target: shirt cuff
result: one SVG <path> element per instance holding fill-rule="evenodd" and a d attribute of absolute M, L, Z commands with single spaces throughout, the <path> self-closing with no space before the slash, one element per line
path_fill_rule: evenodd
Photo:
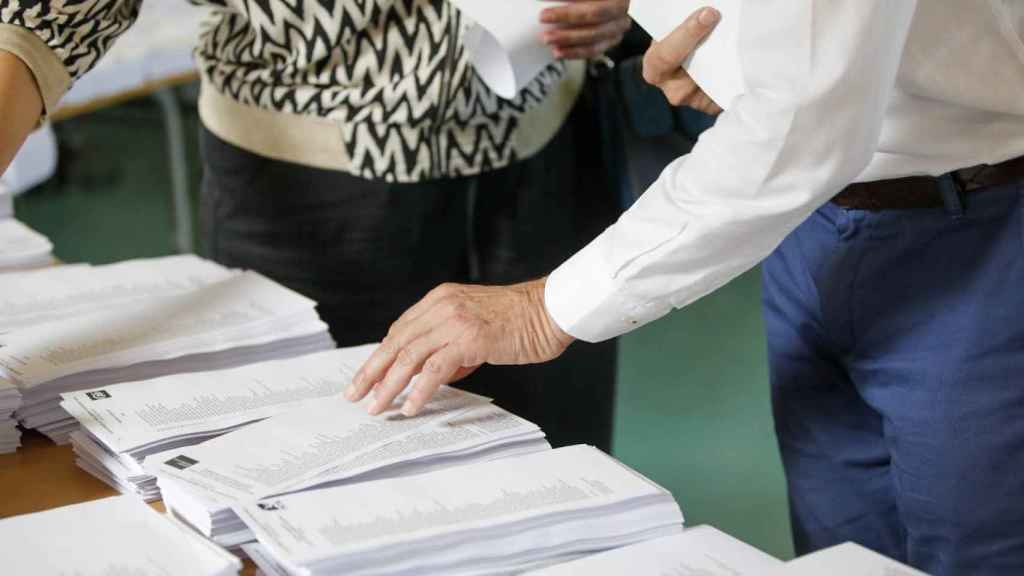
<path fill-rule="evenodd" d="M 72 80 L 63 63 L 43 40 L 27 29 L 9 24 L 0 24 L 0 49 L 12 53 L 22 61 L 32 72 L 43 99 L 44 107 L 42 120 L 49 114 L 56 110 L 58 103 L 71 86 Z"/>
<path fill-rule="evenodd" d="M 618 278 L 605 256 L 605 244 L 611 240 L 609 229 L 555 270 L 547 279 L 545 289 L 545 305 L 550 316 L 563 331 L 577 339 L 593 343 L 613 338 L 638 328 L 662 316 L 672 309 L 668 302 L 644 300 L 631 297 L 622 278 Z"/>

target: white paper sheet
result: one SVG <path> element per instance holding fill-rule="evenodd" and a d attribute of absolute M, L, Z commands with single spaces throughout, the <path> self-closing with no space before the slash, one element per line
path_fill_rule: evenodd
<path fill-rule="evenodd" d="M 191 354 L 217 352 L 241 346 L 254 346 L 280 340 L 290 330 L 285 320 L 297 317 L 295 337 L 319 330 L 318 321 L 300 317 L 304 312 L 316 318 L 312 301 L 254 273 L 247 272 L 191 292 L 147 301 L 146 306 L 124 312 L 115 309 L 36 326 L 0 335 L 0 377 L 18 386 L 27 397 L 26 391 L 61 377 L 116 366 L 127 366 L 147 361 L 183 357 Z"/>
<path fill-rule="evenodd" d="M 472 546 L 471 533 L 477 538 L 528 520 L 569 514 L 570 521 L 586 510 L 595 510 L 627 502 L 638 502 L 667 496 L 663 490 L 590 446 L 575 446 L 526 456 L 409 477 L 295 494 L 238 507 L 238 512 L 276 558 L 288 558 L 292 564 L 308 564 L 336 558 L 341 552 L 348 555 L 376 550 L 388 554 L 402 552 L 392 548 L 398 543 L 413 540 L 444 552 L 446 541 L 458 542 L 462 546 Z M 413 551 L 406 544 L 403 559 L 412 558 Z M 676 507 L 674 517 L 677 523 L 682 520 Z"/>
<path fill-rule="evenodd" d="M 662 40 L 698 9 L 708 6 L 718 9 L 722 16 L 720 22 L 687 62 L 681 63 L 701 88 L 723 109 L 728 109 L 737 97 L 745 91 L 739 52 L 741 0 L 632 0 L 629 12 L 632 18 L 656 40 Z"/>
<path fill-rule="evenodd" d="M 1 571 L 5 574 L 43 576 L 121 576 L 166 576 L 174 574 L 187 574 L 201 576 L 219 576 L 237 573 L 242 568 L 239 560 L 196 535 L 179 523 L 161 515 L 133 497 L 116 497 L 0 520 L 0 546 L 3 550 Z"/>
<path fill-rule="evenodd" d="M 553 52 L 539 39 L 543 29 L 539 15 L 544 9 L 560 3 L 535 0 L 450 0 L 458 9 L 475 23 L 466 33 L 464 44 L 470 55 L 470 60 L 481 79 L 501 98 L 512 99 L 554 60 Z"/>
<path fill-rule="evenodd" d="M 768 571 L 782 566 L 783 562 L 710 526 L 698 526 L 677 535 L 657 539 L 595 555 L 573 562 L 531 572 L 527 576 L 569 576 L 578 575 L 599 576 L 619 576 L 629 574 L 648 576 L 762 576 Z"/>
<path fill-rule="evenodd" d="M 39 267 L 47 264 L 51 261 L 52 244 L 46 237 L 13 218 L 0 218 L 0 270 Z"/>
<path fill-rule="evenodd" d="M 0 333 L 50 321 L 63 321 L 72 316 L 87 314 L 116 307 L 124 312 L 129 303 L 191 291 L 229 277 L 235 273 L 215 263 L 190 255 L 134 260 L 102 266 L 62 266 L 27 272 L 7 274 L 0 284 Z"/>
<path fill-rule="evenodd" d="M 363 361 L 369 357 L 376 345 L 328 351 L 299 357 L 256 364 L 228 370 L 175 375 L 142 382 L 136 382 L 65 394 L 61 406 L 110 449 L 119 452 L 133 451 L 167 439 L 215 433 L 282 413 L 314 399 L 339 396 Z"/>
<path fill-rule="evenodd" d="M 489 404 L 488 399 L 446 387 L 435 395 L 424 412 L 414 418 L 403 417 L 396 409 L 380 417 L 368 416 L 364 404 L 353 404 L 342 398 L 325 399 L 198 445 L 157 454 L 146 458 L 145 469 L 159 476 L 167 476 L 228 501 L 249 500 L 300 489 L 317 483 L 330 471 L 337 477 L 359 472 L 361 466 L 370 469 L 384 464 L 378 457 L 363 463 L 364 457 L 378 453 L 380 448 L 397 442 L 437 423 L 450 421 L 474 407 Z"/>
<path fill-rule="evenodd" d="M 846 543 L 807 555 L 789 562 L 775 571 L 769 572 L 770 576 L 926 576 L 926 574 L 904 565 L 854 543 Z"/>

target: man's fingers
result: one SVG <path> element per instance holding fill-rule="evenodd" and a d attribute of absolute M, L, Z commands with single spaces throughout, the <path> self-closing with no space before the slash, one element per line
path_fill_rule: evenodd
<path fill-rule="evenodd" d="M 572 60 L 589 59 L 603 54 L 617 44 L 620 40 L 616 38 L 603 41 L 593 45 L 567 48 L 554 48 L 553 55 L 559 59 Z"/>
<path fill-rule="evenodd" d="M 615 19 L 626 13 L 629 4 L 623 0 L 566 0 L 567 4 L 546 9 L 541 14 L 541 23 L 562 26 L 579 26 L 592 25 Z"/>
<path fill-rule="evenodd" d="M 357 372 L 352 381 L 343 393 L 347 399 L 354 402 L 361 400 L 366 396 L 376 383 L 380 381 L 395 359 L 400 349 L 386 339 L 371 355 Z"/>
<path fill-rule="evenodd" d="M 359 401 L 382 379 L 404 346 L 427 333 L 441 320 L 445 320 L 455 312 L 455 308 L 450 306 L 444 310 L 437 310 L 453 300 L 456 289 L 454 285 L 446 284 L 436 288 L 404 314 L 391 327 L 387 336 L 378 348 L 355 374 L 352 382 L 345 392 L 346 398 L 352 401 Z M 437 311 L 438 315 L 427 315 L 427 313 Z"/>
<path fill-rule="evenodd" d="M 669 103 L 675 106 L 692 106 L 698 96 L 703 94 L 693 79 L 684 73 L 678 77 L 662 82 L 659 86 Z"/>
<path fill-rule="evenodd" d="M 621 39 L 630 26 L 630 20 L 626 18 L 621 18 L 594 26 L 577 28 L 560 28 L 547 30 L 542 35 L 542 39 L 545 43 L 554 48 L 569 48 L 595 44 L 604 41 Z"/>
<path fill-rule="evenodd" d="M 650 84 L 659 84 L 674 73 L 714 28 L 720 17 L 720 12 L 707 6 L 694 13 L 671 33 L 660 41 L 652 43 L 644 58 L 644 77 Z"/>
<path fill-rule="evenodd" d="M 439 349 L 443 349 L 454 339 L 451 330 L 444 327 L 434 330 L 404 346 L 397 354 L 382 380 L 374 388 L 374 400 L 367 410 L 372 414 L 376 415 L 388 409 L 394 400 L 409 384 L 413 378 L 423 369 L 424 365 Z"/>
<path fill-rule="evenodd" d="M 443 385 L 454 381 L 465 369 L 462 361 L 463 357 L 456 346 L 450 345 L 435 352 L 424 364 L 420 375 L 402 407 L 402 413 L 407 416 L 414 416 L 419 413 L 437 390 Z"/>

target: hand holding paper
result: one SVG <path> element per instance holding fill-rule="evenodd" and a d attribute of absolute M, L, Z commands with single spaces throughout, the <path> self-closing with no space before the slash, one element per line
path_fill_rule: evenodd
<path fill-rule="evenodd" d="M 651 45 L 644 58 L 643 73 L 645 81 L 661 89 L 668 101 L 675 106 L 686 106 L 708 114 L 718 114 L 723 110 L 697 83 L 694 79 L 679 63 L 689 58 L 701 43 L 713 30 L 722 15 L 712 8 L 705 8 L 693 14 L 683 23 L 662 40 Z"/>
<path fill-rule="evenodd" d="M 560 2 L 533 0 L 514 0 L 499 2 L 492 0 L 450 0 L 474 24 L 466 34 L 464 41 L 477 74 L 498 95 L 507 99 L 513 98 L 556 58 L 576 59 L 593 57 L 619 43 L 630 25 L 627 0 L 567 0 Z"/>
<path fill-rule="evenodd" d="M 689 106 L 713 114 L 730 107 L 732 103 L 745 89 L 739 57 L 739 30 L 740 0 L 632 0 L 630 14 L 656 41 L 645 58 L 645 79 L 661 88 L 673 104 Z M 707 12 L 705 6 L 716 10 Z M 686 71 L 679 71 L 680 63 Z M 717 18 L 707 19 L 714 14 Z"/>

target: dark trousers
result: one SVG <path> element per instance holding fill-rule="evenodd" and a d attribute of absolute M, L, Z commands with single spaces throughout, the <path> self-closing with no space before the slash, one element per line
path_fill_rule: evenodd
<path fill-rule="evenodd" d="M 407 184 L 368 181 L 341 173 L 273 160 L 236 148 L 204 130 L 200 140 L 205 164 L 200 212 L 208 256 L 226 265 L 256 270 L 318 301 L 320 313 L 340 346 L 380 341 L 398 315 L 442 282 L 513 283 L 544 276 L 601 231 L 615 218 L 616 196 L 594 176 L 601 171 L 588 164 L 586 119 L 577 111 L 548 146 L 532 158 L 476 177 Z M 554 446 L 588 442 L 608 451 L 610 446 L 616 363 L 616 342 L 595 345 L 576 343 L 557 361 L 532 367 L 484 367 L 458 386 L 495 398 L 497 404 L 542 426 Z"/>
<path fill-rule="evenodd" d="M 788 481 L 795 544 L 799 554 L 851 540 L 939 576 L 1024 574 L 1024 185 L 1016 184 L 970 193 L 962 219 L 949 209 L 864 212 L 826 205 L 793 232 L 764 264 L 764 303 L 777 434 Z"/>

